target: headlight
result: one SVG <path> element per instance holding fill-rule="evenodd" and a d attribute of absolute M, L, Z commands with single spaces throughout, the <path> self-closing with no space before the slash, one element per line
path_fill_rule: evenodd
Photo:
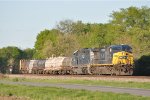
<path fill-rule="evenodd" d="M 119 59 L 127 59 L 129 57 L 125 56 L 120 56 Z"/>
<path fill-rule="evenodd" d="M 119 59 L 123 59 L 123 56 L 120 56 Z"/>

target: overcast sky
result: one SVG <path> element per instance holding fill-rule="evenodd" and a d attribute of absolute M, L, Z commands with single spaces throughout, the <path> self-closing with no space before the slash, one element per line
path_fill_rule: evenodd
<path fill-rule="evenodd" d="M 35 43 L 37 34 L 41 31 L 45 29 L 50 29 L 54 28 L 57 23 L 62 20 L 69 19 L 76 21 L 78 20 L 82 20 L 83 22 L 96 23 L 107 23 L 110 19 L 109 15 L 113 12 L 111 11 L 117 11 L 121 8 L 127 8 L 131 6 L 141 7 L 142 6 L 146 6 L 150 7 L 150 1 L 148 0 L 0 0 L 0 48 L 10 46 L 16 46 L 22 49 L 29 48 L 33 48 Z"/>

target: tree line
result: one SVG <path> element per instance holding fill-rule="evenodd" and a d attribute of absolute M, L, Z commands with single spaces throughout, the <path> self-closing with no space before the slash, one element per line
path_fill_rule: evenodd
<path fill-rule="evenodd" d="M 15 47 L 11 47 L 1 48 L 0 51 L 0 64 L 1 68 L 4 67 L 11 65 L 13 66 L 17 66 L 18 64 L 18 60 L 21 59 L 43 59 L 51 57 L 52 55 L 57 56 L 63 55 L 64 56 L 71 56 L 74 51 L 80 48 L 92 48 L 115 44 L 127 44 L 133 47 L 133 54 L 135 59 L 136 71 L 135 75 L 150 75 L 150 63 L 149 65 L 150 59 L 150 8 L 144 6 L 139 8 L 135 7 L 123 8 L 118 11 L 114 11 L 110 16 L 110 19 L 108 23 L 84 23 L 81 21 L 64 20 L 59 22 L 54 29 L 46 29 L 42 31 L 37 35 L 36 42 L 35 41 L 34 49 L 30 49 L 20 50 L 19 48 Z M 145 70 L 142 73 L 141 69 Z"/>

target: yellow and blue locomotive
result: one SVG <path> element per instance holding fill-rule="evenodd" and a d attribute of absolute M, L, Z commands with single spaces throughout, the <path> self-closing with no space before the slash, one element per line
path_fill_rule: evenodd
<path fill-rule="evenodd" d="M 101 48 L 85 48 L 75 51 L 72 58 L 72 64 L 74 73 L 79 74 L 109 74 L 114 75 L 112 74 L 119 75 L 132 75 L 133 71 L 133 59 L 132 48 L 128 45 L 110 45 L 112 46 L 108 46 Z"/>

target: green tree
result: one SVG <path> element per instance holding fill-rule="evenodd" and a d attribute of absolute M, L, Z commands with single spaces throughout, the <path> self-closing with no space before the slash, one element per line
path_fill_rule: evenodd
<path fill-rule="evenodd" d="M 6 68 L 7 70 L 11 65 L 13 68 L 13 72 L 16 73 L 17 73 L 17 72 L 19 68 L 19 61 L 22 57 L 23 52 L 21 52 L 23 51 L 16 47 L 12 47 L 8 46 L 10 47 L 5 47 L 1 49 L 0 50 L 0 63 L 1 71 L 5 73 L 6 72 Z"/>
<path fill-rule="evenodd" d="M 73 23 L 73 21 L 68 19 L 69 20 L 64 20 L 59 22 L 57 26 L 56 24 L 57 29 L 61 31 L 62 33 L 67 34 L 72 33 L 73 29 L 72 31 Z"/>
<path fill-rule="evenodd" d="M 115 39 L 116 43 L 118 40 L 119 42 L 121 38 L 122 39 L 122 43 L 127 43 L 133 46 L 134 48 L 133 47 L 134 52 L 133 52 L 137 59 L 138 58 L 142 55 L 150 52 L 150 20 L 150 8 L 146 7 L 136 8 L 138 7 L 128 7 L 130 8 L 122 9 L 119 11 L 113 12 L 113 14 L 111 16 L 112 20 L 111 21 L 112 26 L 114 27 L 113 30 L 118 34 L 120 34 Z"/>
<path fill-rule="evenodd" d="M 28 48 L 23 50 L 23 54 L 22 58 L 27 59 L 31 59 L 35 57 L 33 57 L 35 53 L 35 49 Z"/>
<path fill-rule="evenodd" d="M 46 51 L 44 51 L 42 50 L 46 47 L 47 49 L 47 46 L 54 47 L 56 45 L 58 36 L 60 35 L 58 34 L 61 34 L 58 30 L 54 29 L 52 30 L 45 30 L 40 32 L 37 37 L 34 47 L 35 47 L 35 51 L 34 58 L 43 58 L 47 57 L 43 55 L 46 55 L 42 53 Z"/>

